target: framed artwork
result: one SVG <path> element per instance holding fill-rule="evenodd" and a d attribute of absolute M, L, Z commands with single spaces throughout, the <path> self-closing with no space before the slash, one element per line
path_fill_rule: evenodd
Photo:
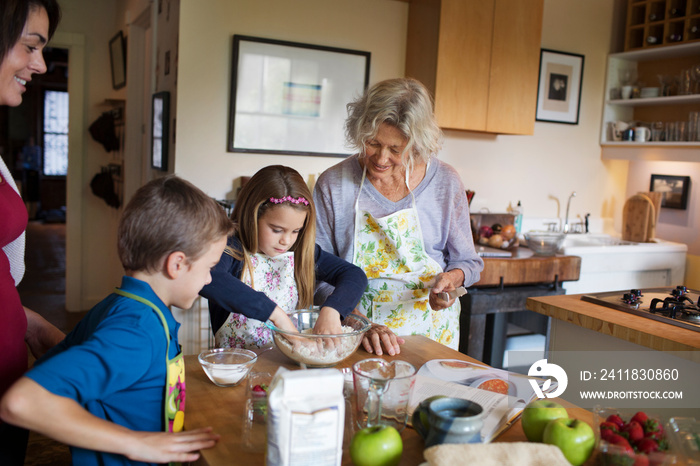
<path fill-rule="evenodd" d="M 687 207 L 688 197 L 690 186 L 690 176 L 661 175 L 651 174 L 650 191 L 655 192 L 660 192 L 663 194 L 661 207 L 685 210 Z"/>
<path fill-rule="evenodd" d="M 369 81 L 370 52 L 361 51 L 238 35 L 234 35 L 230 95 L 228 152 L 237 152 L 300 155 L 346 156 L 350 154 L 344 143 L 344 122 L 347 115 L 345 106 L 364 92 Z"/>
<path fill-rule="evenodd" d="M 584 55 L 555 51 L 541 48 L 536 117 L 536 121 L 570 124 L 578 125 L 584 60 Z"/>
<path fill-rule="evenodd" d="M 151 162 L 151 167 L 163 171 L 167 171 L 168 167 L 169 111 L 169 100 L 170 96 L 169 92 L 160 92 L 153 95 L 152 102 Z"/>
<path fill-rule="evenodd" d="M 125 50 L 126 48 L 125 39 L 121 30 L 109 42 L 111 68 L 113 89 L 119 89 L 125 86 L 126 82 L 126 55 Z"/>

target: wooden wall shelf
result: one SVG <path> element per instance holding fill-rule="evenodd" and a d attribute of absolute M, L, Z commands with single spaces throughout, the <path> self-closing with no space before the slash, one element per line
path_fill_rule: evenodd
<path fill-rule="evenodd" d="M 625 51 L 659 48 L 666 45 L 687 43 L 700 41 L 700 0 L 629 0 L 625 36 Z"/>

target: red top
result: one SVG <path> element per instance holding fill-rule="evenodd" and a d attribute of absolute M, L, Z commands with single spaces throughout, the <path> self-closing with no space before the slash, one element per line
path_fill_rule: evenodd
<path fill-rule="evenodd" d="M 27 320 L 12 276 L 10 272 L 10 264 L 5 252 L 0 249 L 0 396 L 2 396 L 12 383 L 22 376 L 27 369 L 28 361 L 27 348 L 24 339 L 27 329 Z M 0 232 L 0 248 L 2 248 L 20 236 L 27 226 L 28 214 L 22 199 L 8 182 L 0 176 Z"/>

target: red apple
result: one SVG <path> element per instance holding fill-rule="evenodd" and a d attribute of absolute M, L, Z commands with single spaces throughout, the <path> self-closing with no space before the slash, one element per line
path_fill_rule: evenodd
<path fill-rule="evenodd" d="M 568 419 L 568 414 L 565 408 L 556 402 L 545 399 L 531 401 L 525 408 L 522 414 L 521 424 L 524 432 L 529 441 L 538 442 L 542 442 L 542 436 L 547 423 L 552 420 L 562 418 Z"/>
<path fill-rule="evenodd" d="M 574 466 L 578 466 L 584 463 L 590 456 L 595 446 L 595 435 L 593 429 L 586 422 L 576 419 L 556 419 L 549 422 L 546 427 L 543 434 L 543 443 L 554 445 L 558 446 L 568 461 Z"/>
<path fill-rule="evenodd" d="M 381 425 L 364 428 L 356 432 L 352 439 L 350 446 L 350 456 L 355 466 L 395 466 L 399 464 L 403 449 L 403 445 L 401 437 L 398 431 L 394 427 L 388 426 Z"/>
<path fill-rule="evenodd" d="M 489 238 L 493 235 L 493 231 L 491 227 L 489 226 L 484 225 L 479 228 L 479 229 L 478 233 L 480 237 L 485 238 Z"/>

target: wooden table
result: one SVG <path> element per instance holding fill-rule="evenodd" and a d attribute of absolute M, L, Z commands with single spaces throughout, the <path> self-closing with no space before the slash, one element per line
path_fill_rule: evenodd
<path fill-rule="evenodd" d="M 246 383 L 236 387 L 222 388 L 211 383 L 202 370 L 195 356 L 186 356 L 187 397 L 186 414 L 186 429 L 194 429 L 199 427 L 212 426 L 222 437 L 214 448 L 202 451 L 202 456 L 196 464 L 213 466 L 222 465 L 264 465 L 264 450 L 254 451 L 246 447 L 243 438 L 243 422 L 246 397 Z M 447 358 L 478 362 L 468 356 L 421 336 L 409 336 L 401 349 L 401 354 L 395 357 L 381 356 L 386 360 L 398 359 L 408 361 L 418 369 L 428 360 Z M 424 461 L 423 456 L 424 442 L 414 429 L 407 427 L 402 433 L 404 448 L 401 465 L 418 465 Z M 257 372 L 265 372 L 274 373 L 280 365 L 292 370 L 300 368 L 274 348 L 262 354 L 253 370 Z M 495 440 L 501 442 L 526 441 L 519 420 Z M 593 413 L 562 401 L 569 410 L 570 416 L 584 420 L 593 426 Z M 343 363 L 336 367 L 340 369 L 350 367 L 357 361 L 374 356 L 361 349 Z M 347 450 L 347 441 L 344 446 L 343 465 L 352 465 Z"/>

